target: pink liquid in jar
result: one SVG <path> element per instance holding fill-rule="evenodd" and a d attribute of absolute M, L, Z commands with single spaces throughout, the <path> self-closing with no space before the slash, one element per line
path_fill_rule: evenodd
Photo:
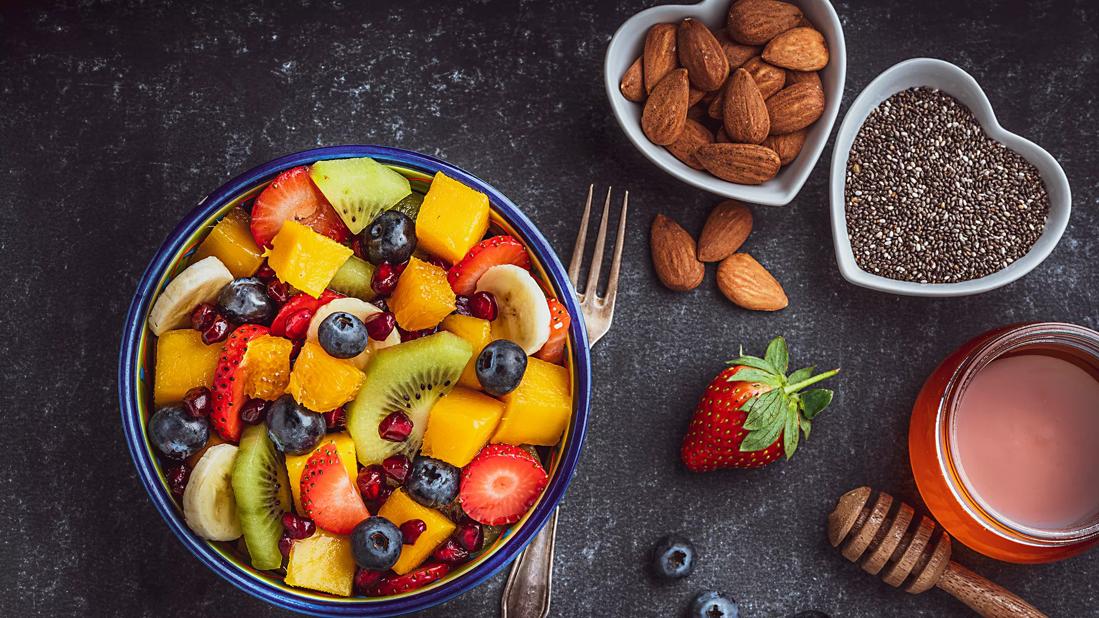
<path fill-rule="evenodd" d="M 1003 521 L 1039 531 L 1073 530 L 1091 525 L 1099 518 L 1099 380 L 1076 364 L 1053 356 L 1026 354 L 993 360 L 972 379 L 959 400 L 954 417 L 953 448 L 960 478 L 980 505 Z"/>

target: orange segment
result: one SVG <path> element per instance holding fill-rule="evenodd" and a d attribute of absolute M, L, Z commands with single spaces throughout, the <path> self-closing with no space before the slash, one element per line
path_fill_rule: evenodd
<path fill-rule="evenodd" d="M 282 281 L 316 298 L 321 295 L 335 274 L 353 253 L 351 249 L 320 234 L 310 228 L 295 221 L 287 220 L 272 241 L 272 247 L 267 253 L 268 263 Z"/>
<path fill-rule="evenodd" d="M 207 346 L 203 343 L 199 332 L 191 329 L 180 329 L 165 332 L 157 339 L 154 375 L 154 404 L 158 406 L 182 401 L 183 397 L 190 388 L 201 386 L 212 387 L 214 375 L 222 345 L 216 344 Z"/>
<path fill-rule="evenodd" d="M 476 374 L 475 367 L 476 360 L 483 349 L 492 340 L 491 327 L 491 321 L 455 313 L 446 317 L 440 325 L 442 329 L 457 335 L 471 344 L 473 353 L 462 374 L 458 381 L 459 385 L 474 389 L 482 389 Z"/>
<path fill-rule="evenodd" d="M 437 266 L 413 257 L 400 277 L 396 288 L 387 303 L 398 324 L 406 330 L 412 331 L 431 328 L 437 325 L 456 308 L 456 297 L 447 280 L 446 271 Z"/>
<path fill-rule="evenodd" d="M 435 176 L 425 197 L 416 220 L 416 233 L 420 248 L 453 264 L 461 260 L 472 247 L 484 237 L 489 225 L 489 202 L 487 196 L 439 172 Z"/>
<path fill-rule="evenodd" d="M 423 454 L 439 459 L 458 467 L 465 467 L 488 441 L 504 411 L 505 405 L 492 397 L 464 387 L 457 387 L 440 399 L 431 410 L 423 444 Z"/>
<path fill-rule="evenodd" d="M 293 343 L 287 339 L 270 335 L 263 335 L 249 342 L 241 364 L 246 369 L 244 393 L 249 397 L 270 400 L 274 400 L 283 395 L 288 384 L 291 369 L 290 358 L 293 348 Z"/>
<path fill-rule="evenodd" d="M 337 408 L 355 397 L 363 383 L 364 374 L 347 361 L 334 358 L 328 355 L 319 344 L 307 341 L 303 346 L 295 362 L 291 373 L 287 390 L 300 404 L 313 411 L 323 413 Z"/>
<path fill-rule="evenodd" d="M 392 567 L 393 571 L 400 575 L 408 573 L 424 562 L 434 549 L 451 535 L 456 527 L 448 518 L 437 511 L 419 504 L 410 498 L 403 489 L 398 489 L 386 500 L 377 514 L 398 526 L 409 520 L 420 519 L 426 524 L 426 529 L 413 545 L 404 545 L 397 563 Z"/>
<path fill-rule="evenodd" d="M 250 229 L 250 216 L 240 207 L 231 210 L 211 231 L 195 252 L 194 262 L 209 256 L 215 256 L 225 265 L 235 278 L 248 277 L 254 274 L 263 261 L 262 252 L 253 239 Z"/>
<path fill-rule="evenodd" d="M 569 371 L 563 367 L 530 356 L 524 377 L 516 389 L 502 398 L 507 407 L 491 442 L 517 445 L 524 444 L 551 446 L 558 443 L 571 415 L 572 404 Z"/>

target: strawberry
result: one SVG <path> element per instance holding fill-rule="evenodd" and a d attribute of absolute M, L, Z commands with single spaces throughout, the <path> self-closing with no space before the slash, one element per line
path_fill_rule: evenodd
<path fill-rule="evenodd" d="M 326 443 L 308 459 L 301 478 L 301 503 L 306 516 L 312 519 L 317 526 L 336 534 L 350 534 L 357 524 L 371 516 L 355 487 L 350 480 L 334 445 Z"/>
<path fill-rule="evenodd" d="M 338 214 L 310 178 L 309 167 L 302 166 L 281 172 L 257 197 L 251 212 L 251 233 L 258 246 L 270 246 L 271 241 L 277 234 L 286 220 L 297 221 L 338 242 L 345 242 L 351 234 Z"/>
<path fill-rule="evenodd" d="M 242 428 L 241 421 L 241 409 L 248 398 L 243 394 L 246 381 L 241 364 L 249 341 L 269 332 L 267 327 L 254 324 L 244 324 L 231 333 L 223 346 L 215 372 L 213 394 L 214 409 L 210 417 L 211 425 L 223 439 L 234 444 L 239 442 Z"/>
<path fill-rule="evenodd" d="M 403 575 L 387 576 L 374 586 L 371 592 L 375 596 L 388 596 L 398 594 L 422 587 L 443 577 L 452 569 L 448 564 L 430 564 Z"/>
<path fill-rule="evenodd" d="M 530 258 L 524 246 L 512 236 L 502 235 L 488 238 L 475 245 L 462 259 L 448 271 L 448 280 L 452 289 L 457 294 L 470 297 L 476 290 L 476 285 L 482 274 L 494 265 L 511 264 L 527 269 L 531 267 Z"/>
<path fill-rule="evenodd" d="M 293 322 L 304 320 L 306 327 L 313 314 L 321 307 L 335 299 L 344 297 L 343 295 L 326 289 L 318 299 L 304 293 L 299 293 L 289 298 L 276 315 L 271 324 L 270 329 L 272 335 L 291 338 L 288 334 L 288 327 Z M 291 320 L 295 315 L 306 311 L 299 319 Z"/>
<path fill-rule="evenodd" d="M 551 297 L 548 301 L 551 316 L 550 327 L 550 336 L 541 349 L 535 353 L 535 357 L 551 363 L 561 364 L 564 358 L 568 329 L 571 323 L 571 317 L 561 302 Z"/>
<path fill-rule="evenodd" d="M 522 448 L 506 444 L 490 444 L 482 449 L 463 470 L 460 483 L 459 498 L 464 511 L 471 519 L 486 525 L 505 525 L 517 522 L 535 502 L 547 484 L 547 474 L 536 457 Z"/>
<path fill-rule="evenodd" d="M 784 456 L 789 459 L 797 448 L 801 431 L 808 438 L 812 419 L 832 401 L 832 390 L 817 388 L 802 392 L 804 388 L 838 374 L 838 369 L 814 375 L 814 366 L 801 369 L 787 377 L 788 351 L 784 338 L 778 337 L 770 342 L 764 358 L 742 355 L 728 363 L 732 366 L 724 370 L 710 383 L 695 412 L 681 448 L 681 460 L 691 472 L 704 472 L 724 468 L 759 468 Z"/>

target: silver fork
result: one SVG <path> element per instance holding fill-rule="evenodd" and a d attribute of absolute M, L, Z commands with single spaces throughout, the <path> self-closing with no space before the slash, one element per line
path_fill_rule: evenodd
<path fill-rule="evenodd" d="M 501 612 L 503 618 L 545 618 L 549 613 L 552 591 L 552 575 L 556 527 L 558 519 L 558 507 L 544 527 L 517 558 L 510 571 L 502 596 Z M 577 294 L 587 331 L 590 345 L 594 345 L 610 328 L 613 319 L 628 205 L 628 191 L 624 194 L 606 292 L 601 298 L 597 293 L 601 272 L 612 193 L 609 187 L 584 292 Z M 579 275 L 584 256 L 594 185 L 590 185 L 579 230 L 568 271 L 569 277 L 575 289 L 579 289 Z"/>

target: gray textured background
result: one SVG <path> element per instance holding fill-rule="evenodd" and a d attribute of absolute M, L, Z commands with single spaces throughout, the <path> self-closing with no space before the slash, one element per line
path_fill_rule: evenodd
<path fill-rule="evenodd" d="M 1099 9 L 1087 2 L 839 1 L 849 52 L 847 102 L 880 71 L 905 57 L 936 56 L 961 64 L 986 88 L 1003 124 L 1040 143 L 1062 162 L 1073 184 L 1075 210 L 1065 238 L 1049 260 L 1024 280 L 995 292 L 967 299 L 926 300 L 886 296 L 849 286 L 836 273 L 828 228 L 826 154 L 800 196 L 788 208 L 756 208 L 757 228 L 746 247 L 777 274 L 791 297 L 791 307 L 775 315 L 746 313 L 726 303 L 714 288 L 712 270 L 696 292 L 677 296 L 659 287 L 648 262 L 647 227 L 655 212 L 666 212 L 697 232 L 715 199 L 666 177 L 635 152 L 614 124 L 602 90 L 601 59 L 612 31 L 648 1 L 499 1 L 471 3 L 305 2 L 288 3 L 156 2 L 5 3 L 0 12 L 0 258 L 8 283 L 0 298 L 0 351 L 4 351 L 4 453 L 0 457 L 0 613 L 11 615 L 282 615 L 215 578 L 177 543 L 147 500 L 134 474 L 119 428 L 114 379 L 120 323 L 138 276 L 163 238 L 200 197 L 232 175 L 278 155 L 323 144 L 385 143 L 438 155 L 490 181 L 524 208 L 562 254 L 570 250 L 582 194 L 589 182 L 630 189 L 634 209 L 616 326 L 594 352 L 596 385 L 589 443 L 562 511 L 554 607 L 558 616 L 676 616 L 695 592 L 714 587 L 738 598 L 746 616 L 778 616 L 809 607 L 850 617 L 967 615 L 938 591 L 913 598 L 872 580 L 829 549 L 823 535 L 823 518 L 840 492 L 867 483 L 919 505 L 904 449 L 909 407 L 924 377 L 955 346 L 988 328 L 1019 320 L 1067 320 L 1095 328 L 1099 270 L 1096 95 Z M 790 340 L 795 362 L 844 367 L 836 398 L 794 460 L 759 471 L 689 475 L 678 466 L 678 445 L 699 392 L 740 344 L 757 351 L 780 332 Z M 959 548 L 957 558 L 1058 616 L 1095 615 L 1099 553 L 1051 565 L 1025 567 L 996 563 Z M 655 538 L 672 530 L 690 536 L 703 555 L 691 579 L 668 587 L 653 585 L 643 573 L 643 556 Z M 426 616 L 482 616 L 496 613 L 501 576 Z"/>

